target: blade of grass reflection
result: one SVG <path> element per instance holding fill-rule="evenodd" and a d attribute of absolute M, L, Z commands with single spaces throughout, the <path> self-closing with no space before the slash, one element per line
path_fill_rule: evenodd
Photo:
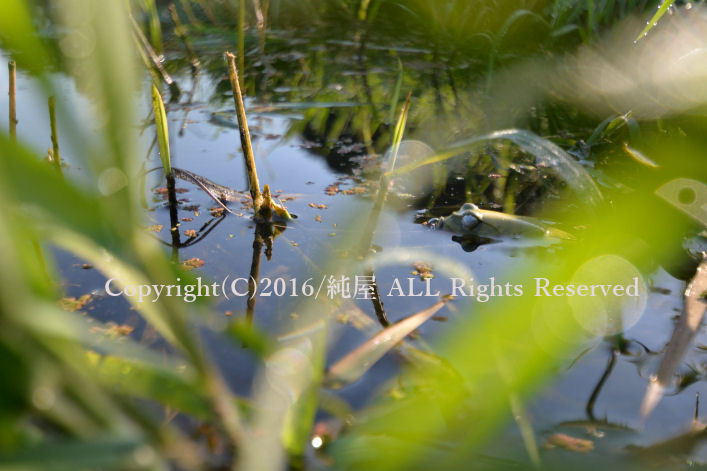
<path fill-rule="evenodd" d="M 132 37 L 134 44 L 146 69 L 152 78 L 154 84 L 158 84 L 162 81 L 159 75 L 151 64 L 149 59 L 146 53 L 143 49 L 137 37 L 134 34 Z"/>
<path fill-rule="evenodd" d="M 665 390 L 670 384 L 679 365 L 697 333 L 702 323 L 705 312 L 705 302 L 704 298 L 707 291 L 707 256 L 703 256 L 703 260 L 684 294 L 684 307 L 673 332 L 661 362 L 656 376 L 652 379 L 647 388 L 641 406 L 641 420 L 645 421 L 661 399 Z"/>
<path fill-rule="evenodd" d="M 441 300 L 430 307 L 403 319 L 382 330 L 375 336 L 338 361 L 329 368 L 323 380 L 323 387 L 338 389 L 357 380 L 382 357 L 408 335 L 439 311 L 448 300 Z"/>
<path fill-rule="evenodd" d="M 169 11 L 174 24 L 174 29 L 175 33 L 183 43 L 188 54 L 191 64 L 193 72 L 197 72 L 200 67 L 200 62 L 194 50 L 185 28 L 180 19 L 174 3 L 169 3 Z M 190 96 L 193 96 L 194 90 L 193 86 Z"/>
<path fill-rule="evenodd" d="M 197 89 L 201 75 L 198 69 L 192 69 L 192 86 L 190 92 L 189 90 L 187 101 L 184 107 L 184 113 L 181 124 L 180 123 L 178 134 L 181 138 L 184 134 L 189 123 L 188 119 L 189 115 L 193 108 L 194 99 Z"/>
<path fill-rule="evenodd" d="M 179 86 L 172 78 L 170 74 L 165 69 L 158 55 L 150 44 L 139 26 L 133 16 L 129 13 L 129 18 L 136 44 L 144 55 L 149 58 L 152 65 L 157 71 L 170 90 L 172 100 L 177 100 L 181 92 Z"/>

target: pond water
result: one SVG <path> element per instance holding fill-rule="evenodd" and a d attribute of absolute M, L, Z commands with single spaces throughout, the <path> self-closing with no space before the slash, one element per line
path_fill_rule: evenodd
<path fill-rule="evenodd" d="M 229 36 L 211 33 L 193 39 L 203 67 L 193 75 L 176 39 L 168 45 L 165 65 L 183 91 L 178 101 L 167 103 L 173 165 L 244 193 L 242 202 L 229 203 L 234 215 L 211 210 L 216 204 L 195 185 L 177 180 L 179 249 L 173 248 L 170 213 L 162 172 L 150 173 L 145 184 L 145 227 L 166 245 L 163 249 L 181 262 L 195 258 L 204 262 L 193 272 L 207 281 L 250 277 L 254 259 L 259 259 L 259 280 L 285 280 L 287 291 L 311 278 L 313 285 L 327 287 L 326 276 L 318 266 L 331 266 L 348 246 L 373 207 L 383 153 L 389 145 L 393 123 L 386 119 L 398 71 L 398 56 L 406 71 L 403 89 L 416 88 L 411 112 L 415 116 L 405 138 L 425 140 L 432 148 L 442 148 L 463 135 L 467 122 L 444 134 L 437 131 L 454 115 L 456 91 L 436 82 L 447 72 L 432 60 L 428 47 L 394 47 L 350 41 L 295 38 L 274 31 L 269 37 L 265 55 L 255 49 L 247 52 L 246 107 L 259 176 L 297 217 L 272 241 L 271 257 L 254 246 L 255 227 L 247 196 L 247 183 L 230 91 L 225 86 L 225 65 L 221 54 L 232 42 Z M 636 324 L 621 333 L 627 344 L 612 363 L 613 337 L 589 336 L 562 359 L 554 375 L 526 405 L 538 442 L 557 432 L 592 438 L 599 452 L 613 453 L 627 445 L 647 446 L 687 431 L 694 418 L 696 395 L 705 395 L 705 332 L 700 332 L 679 369 L 685 386 L 668 392 L 644 425 L 640 423 L 639 406 L 683 306 L 682 293 L 687 284 L 656 264 L 640 271 L 648 286 L 645 309 Z M 382 267 L 375 273 L 387 316 L 393 323 L 432 304 L 438 299 L 403 296 L 393 289 L 396 278 L 418 291 L 428 287 L 419 276 L 411 274 L 416 257 L 432 265 L 431 292 L 451 293 L 450 274 L 437 267 L 435 260 L 455 261 L 481 282 L 512 283 L 535 275 L 527 267 L 542 266 L 555 257 L 564 257 L 564 243 L 505 236 L 471 250 L 451 238 L 453 234 L 420 223 L 434 216 L 447 215 L 469 199 L 488 209 L 504 209 L 505 197 L 490 190 L 469 190 L 470 180 L 498 178 L 492 170 L 477 168 L 464 175 L 452 174 L 434 198 L 395 199 L 381 213 L 373 242 L 379 254 L 404 253 L 410 260 Z M 54 251 L 66 296 L 94 295 L 86 310 L 89 317 L 135 327 L 132 336 L 160 350 L 166 347 L 124 299 L 106 294 L 104 277 L 67 252 Z M 283 334 L 282 327 L 296 317 L 297 299 L 286 296 L 257 296 L 252 307 L 244 297 L 212 299 L 207 326 L 217 327 L 249 315 L 256 327 L 275 336 Z M 220 367 L 230 387 L 238 394 L 249 396 L 258 364 L 247 350 L 236 347 L 203 328 L 203 344 Z M 32 79 L 18 74 L 19 136 L 44 154 L 50 135 L 43 100 Z M 356 381 L 335 392 L 356 410 L 369 404 L 401 369 L 400 359 L 391 351 Z M 459 298 L 419 328 L 416 340 L 436 351 L 450 332 L 476 314 L 478 301 Z M 526 461 L 519 428 L 511 421 L 485 454 Z M 327 352 L 330 365 L 371 336 L 343 321 Z M 59 108 L 70 109 L 78 121 L 90 122 L 87 103 L 70 79 L 58 74 Z M 516 193 L 516 212 L 536 216 L 544 203 L 567 193 L 548 196 L 558 184 L 543 193 Z M 60 120 L 58 132 L 68 178 L 83 181 L 81 164 Z M 145 127 L 141 149 L 145 154 L 145 170 L 161 166 L 156 146 L 151 146 L 153 127 Z M 435 125 L 428 117 L 436 113 L 435 91 L 439 91 L 445 118 Z M 376 319 L 373 303 L 365 299 L 354 302 L 370 319 Z M 151 123 L 149 98 L 137 97 L 139 112 Z M 703 446 L 690 455 L 693 460 L 707 461 L 707 447 Z M 0 76 L 0 90 L 7 88 L 7 76 Z M 0 109 L 7 107 L 7 95 L 1 94 Z M 582 224 L 566 224 L 571 231 Z M 373 135 L 368 145 L 362 135 Z M 374 124 L 367 130 L 361 120 Z M 196 230 L 197 241 L 187 234 Z M 0 125 L 8 126 L 4 113 Z M 464 117 L 473 121 L 476 112 Z"/>

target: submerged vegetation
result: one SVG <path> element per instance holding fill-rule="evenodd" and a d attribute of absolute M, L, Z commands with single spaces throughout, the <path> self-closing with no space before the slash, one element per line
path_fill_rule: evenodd
<path fill-rule="evenodd" d="M 705 193 L 707 10 L 702 3 L 669 4 L 646 0 L 586 1 L 428 0 L 207 0 L 96 2 L 88 0 L 11 1 L 0 6 L 0 50 L 8 63 L 8 117 L 0 131 L 0 358 L 0 469 L 568 469 L 680 469 L 707 463 L 699 395 L 705 384 L 705 337 L 700 335 L 707 281 Z M 605 296 L 573 296 L 584 288 Z"/>

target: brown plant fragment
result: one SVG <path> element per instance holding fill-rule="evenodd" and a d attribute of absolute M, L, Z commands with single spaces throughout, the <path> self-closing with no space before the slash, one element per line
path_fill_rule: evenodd
<path fill-rule="evenodd" d="M 182 264 L 184 268 L 188 271 L 190 271 L 195 268 L 199 268 L 204 265 L 205 262 L 198 258 L 194 257 L 184 261 Z"/>
<path fill-rule="evenodd" d="M 84 294 L 78 298 L 72 297 L 64 297 L 59 300 L 59 306 L 63 309 L 70 312 L 74 312 L 79 310 L 83 308 L 87 303 L 91 301 L 92 297 L 90 294 Z"/>
<path fill-rule="evenodd" d="M 165 187 L 161 187 L 154 190 L 159 194 L 164 195 L 168 194 L 168 189 Z M 184 193 L 188 192 L 188 190 L 184 188 L 175 188 L 175 193 Z"/>
<path fill-rule="evenodd" d="M 559 447 L 570 451 L 586 453 L 594 449 L 594 445 L 593 441 L 574 437 L 563 433 L 557 433 L 548 437 L 544 447 L 551 448 Z"/>
<path fill-rule="evenodd" d="M 336 183 L 330 185 L 325 188 L 324 191 L 327 195 L 331 196 L 335 195 L 339 192 L 339 188 L 340 182 L 336 182 Z"/>
<path fill-rule="evenodd" d="M 420 280 L 423 281 L 429 278 L 434 278 L 434 274 L 432 272 L 432 266 L 426 263 L 422 262 L 414 262 L 412 265 L 415 270 L 411 272 L 414 275 L 419 276 Z"/>
<path fill-rule="evenodd" d="M 366 188 L 358 186 L 360 187 L 356 187 L 349 189 L 342 190 L 342 193 L 346 195 L 363 194 L 366 192 Z"/>
<path fill-rule="evenodd" d="M 209 210 L 212 216 L 215 217 L 219 217 L 223 214 L 224 210 L 223 208 L 218 206 L 214 206 L 214 207 L 209 208 Z"/>
<path fill-rule="evenodd" d="M 117 338 L 126 336 L 133 332 L 134 329 L 135 328 L 127 324 L 117 324 L 113 322 L 108 322 L 105 327 L 99 326 L 94 326 L 89 329 L 93 333 L 101 333 L 105 335 L 110 338 Z"/>

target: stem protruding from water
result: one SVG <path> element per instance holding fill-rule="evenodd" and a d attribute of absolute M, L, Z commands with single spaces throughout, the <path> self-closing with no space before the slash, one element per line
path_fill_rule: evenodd
<path fill-rule="evenodd" d="M 156 135 L 161 159 L 165 174 L 169 178 L 172 172 L 171 167 L 171 159 L 169 143 L 168 121 L 162 98 L 160 92 L 153 83 L 151 91 L 152 102 L 156 129 Z"/>
<path fill-rule="evenodd" d="M 266 184 L 262 194 L 260 190 L 253 150 L 245 112 L 245 108 L 239 80 L 238 71 L 236 65 L 236 56 L 229 52 L 225 53 L 227 59 L 231 86 L 233 91 L 234 101 L 239 128 L 240 139 L 244 157 L 248 177 L 250 194 L 253 201 L 253 207 L 256 220 L 267 221 L 271 219 L 273 214 L 285 220 L 293 219 L 284 205 L 275 202 L 271 196 L 269 188 Z"/>
<path fill-rule="evenodd" d="M 245 111 L 236 64 L 236 58 L 234 54 L 226 51 L 226 56 L 228 63 L 230 83 L 233 90 L 234 101 L 239 128 L 240 138 L 248 176 L 250 194 L 253 200 L 253 205 L 256 216 L 259 215 L 263 199 L 260 190 L 259 184 L 248 126 Z"/>
<path fill-rule="evenodd" d="M 59 173 L 62 174 L 61 164 L 56 121 L 56 100 L 55 96 L 49 96 L 48 102 L 50 125 L 51 132 L 52 152 L 52 162 Z"/>
<path fill-rule="evenodd" d="M 9 134 L 12 140 L 16 140 L 16 127 L 18 123 L 16 116 L 16 65 L 15 61 L 8 61 L 9 83 Z"/>

